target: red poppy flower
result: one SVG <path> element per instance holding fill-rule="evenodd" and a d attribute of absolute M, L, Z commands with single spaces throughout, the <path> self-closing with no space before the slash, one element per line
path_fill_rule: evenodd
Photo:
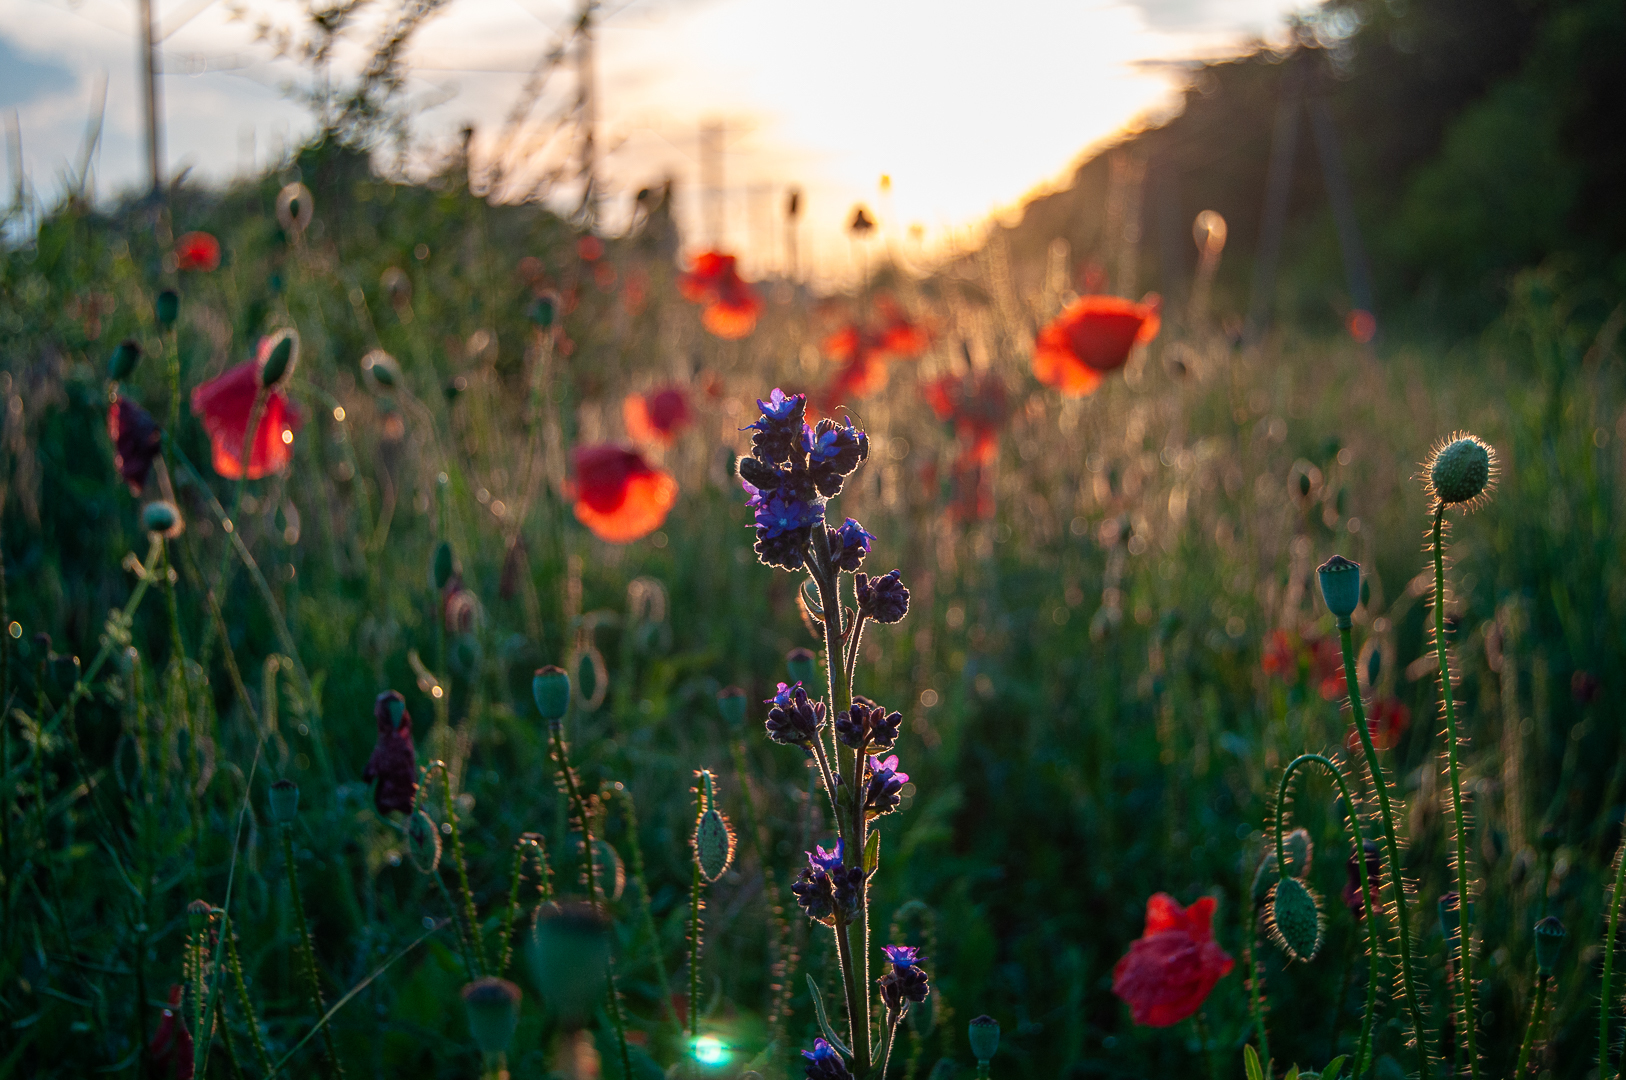
<path fill-rule="evenodd" d="M 1292 638 L 1286 630 L 1278 629 L 1271 632 L 1266 642 L 1261 662 L 1261 666 L 1266 675 L 1277 676 L 1289 683 L 1296 682 L 1298 673 L 1298 654 Z"/>
<path fill-rule="evenodd" d="M 261 370 L 279 338 L 272 336 L 261 339 L 256 359 L 231 367 L 219 376 L 196 387 L 191 396 L 191 411 L 201 420 L 212 442 L 212 464 L 218 475 L 232 480 L 244 475 L 242 456 L 251 413 L 261 390 Z M 294 434 L 302 424 L 302 417 L 280 390 L 266 390 L 250 451 L 246 477 L 253 480 L 285 469 L 291 460 Z"/>
<path fill-rule="evenodd" d="M 1090 394 L 1100 385 L 1103 375 L 1125 364 L 1134 346 L 1154 339 L 1158 331 L 1160 301 L 1154 296 L 1142 304 L 1116 297 L 1089 295 L 1073 301 L 1058 317 L 1040 331 L 1033 360 L 1033 371 L 1040 382 L 1054 386 L 1071 397 Z"/>
<path fill-rule="evenodd" d="M 692 420 L 686 394 L 678 386 L 667 386 L 645 395 L 633 394 L 624 399 L 623 411 L 625 425 L 629 436 L 636 441 L 666 446 L 671 444 L 678 432 Z"/>
<path fill-rule="evenodd" d="M 411 718 L 400 692 L 389 690 L 377 696 L 374 707 L 376 742 L 362 776 L 366 783 L 378 780 L 374 790 L 375 806 L 382 816 L 394 811 L 411 814 L 417 790 L 417 770 Z"/>
<path fill-rule="evenodd" d="M 693 258 L 690 271 L 678 278 L 679 292 L 688 300 L 706 305 L 701 320 L 708 331 L 719 337 L 731 340 L 745 336 L 752 331 L 765 304 L 752 288 L 738 276 L 736 256 L 706 250 Z"/>
<path fill-rule="evenodd" d="M 177 240 L 175 246 L 176 268 L 180 271 L 213 271 L 219 267 L 221 250 L 218 240 L 210 234 L 199 231 L 185 234 Z"/>
<path fill-rule="evenodd" d="M 115 448 L 115 465 L 133 494 L 139 495 L 145 486 L 154 459 L 160 451 L 162 438 L 161 430 L 152 416 L 140 407 L 121 395 L 110 405 L 107 417 L 108 431 Z"/>
<path fill-rule="evenodd" d="M 660 526 L 675 502 L 679 486 L 671 476 L 648 465 L 636 451 L 608 444 L 575 447 L 573 451 L 575 512 L 579 520 L 600 538 L 613 543 L 626 543 L 643 537 Z"/>
<path fill-rule="evenodd" d="M 160 1023 L 147 1049 L 150 1061 L 157 1069 L 157 1075 L 165 1080 L 192 1080 L 194 1073 L 194 1043 L 181 1014 L 183 988 L 179 985 L 172 985 L 168 998 L 168 1007 L 163 1010 Z"/>
<path fill-rule="evenodd" d="M 1312 667 L 1312 676 L 1324 701 L 1334 701 L 1346 696 L 1347 686 L 1340 644 L 1330 636 L 1317 639 L 1309 643 Z"/>
<path fill-rule="evenodd" d="M 924 385 L 926 400 L 940 420 L 953 422 L 958 437 L 970 444 L 961 456 L 980 464 L 990 464 L 996 455 L 999 431 L 1008 416 L 1008 402 L 1003 380 L 994 372 L 986 372 L 979 376 L 944 376 Z"/>
<path fill-rule="evenodd" d="M 1368 711 L 1367 724 L 1375 748 L 1379 750 L 1393 749 L 1410 724 L 1410 709 L 1395 697 L 1387 696 L 1375 699 Z M 1357 730 L 1352 725 L 1346 737 L 1346 748 L 1351 754 L 1364 752 Z"/>
<path fill-rule="evenodd" d="M 1157 893 L 1148 900 L 1144 933 L 1114 967 L 1113 992 L 1130 1005 L 1134 1024 L 1166 1028 L 1193 1015 L 1219 981 L 1233 970 L 1234 962 L 1213 940 L 1211 923 L 1216 904 L 1214 897 L 1203 897 L 1185 909 L 1169 894 Z"/>
<path fill-rule="evenodd" d="M 886 296 L 876 300 L 876 308 L 882 317 L 883 325 L 880 335 L 880 348 L 897 359 L 917 359 L 930 344 L 930 335 L 925 328 L 909 320 L 897 303 Z"/>

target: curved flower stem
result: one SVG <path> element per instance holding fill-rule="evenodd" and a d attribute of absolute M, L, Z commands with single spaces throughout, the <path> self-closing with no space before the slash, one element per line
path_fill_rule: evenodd
<path fill-rule="evenodd" d="M 1600 992 L 1599 1059 L 1598 1076 L 1603 1079 L 1607 1075 L 1612 1005 L 1612 985 L 1613 964 L 1623 889 L 1626 885 L 1626 842 L 1615 855 L 1616 875 L 1610 901 L 1607 932 L 1604 942 L 1602 981 Z"/>
<path fill-rule="evenodd" d="M 1524 1075 L 1534 1046 L 1535 1037 L 1541 1025 L 1549 977 L 1538 975 L 1536 993 L 1526 1031 L 1521 1046 L 1513 1078 L 1517 1080 Z"/>
<path fill-rule="evenodd" d="M 1410 929 L 1400 855 L 1389 794 L 1361 701 L 1349 619 L 1339 618 L 1339 635 L 1353 724 L 1361 741 L 1378 800 L 1389 864 L 1390 886 L 1394 901 L 1402 986 L 1412 1020 L 1419 1058 L 1419 1080 L 1429 1080 L 1432 1072 L 1422 1012 L 1412 971 Z"/>
<path fill-rule="evenodd" d="M 1331 760 L 1320 754 L 1303 754 L 1293 760 L 1285 769 L 1278 790 L 1276 836 L 1277 865 L 1280 873 L 1287 873 L 1283 839 L 1289 786 L 1293 773 L 1302 766 L 1312 763 L 1319 764 L 1333 777 L 1346 807 L 1347 825 L 1358 866 L 1368 939 L 1369 966 L 1368 1001 L 1354 1065 L 1350 1073 L 1352 1080 L 1358 1080 L 1365 1070 L 1370 1050 L 1375 1011 L 1375 997 L 1379 976 L 1379 953 L 1377 945 L 1375 914 L 1373 910 L 1365 856 L 1364 839 L 1360 830 L 1355 804 L 1342 772 Z"/>
<path fill-rule="evenodd" d="M 1473 979 L 1471 877 L 1467 854 L 1467 832 L 1464 815 L 1458 760 L 1458 735 L 1444 627 L 1443 504 L 1436 506 L 1432 535 L 1433 559 L 1435 579 L 1434 612 L 1434 633 L 1447 731 L 1448 770 L 1452 793 L 1458 882 L 1460 930 L 1458 941 L 1463 1023 L 1471 1078 L 1478 1080 L 1479 1068 L 1477 1049 L 1475 995 Z"/>

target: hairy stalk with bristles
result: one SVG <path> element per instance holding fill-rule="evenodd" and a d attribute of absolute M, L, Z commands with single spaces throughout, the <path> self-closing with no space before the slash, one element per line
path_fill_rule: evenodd
<path fill-rule="evenodd" d="M 1614 861 L 1615 875 L 1608 908 L 1608 919 L 1603 955 L 1602 982 L 1600 992 L 1599 1053 L 1598 1076 L 1605 1077 L 1608 1071 L 1610 1032 L 1613 1009 L 1612 984 L 1614 954 L 1615 954 L 1623 891 L 1626 891 L 1626 842 L 1617 849 Z"/>
<path fill-rule="evenodd" d="M 313 939 L 302 901 L 295 859 L 291 822 L 282 821 L 279 828 L 288 882 L 291 906 L 296 916 L 299 950 L 307 1000 L 318 1022 L 324 1017 L 326 1011 L 322 995 Z M 343 1077 L 343 1068 L 337 1054 L 330 1026 L 322 1023 L 321 1027 L 324 1055 L 324 1075 L 330 1077 Z"/>

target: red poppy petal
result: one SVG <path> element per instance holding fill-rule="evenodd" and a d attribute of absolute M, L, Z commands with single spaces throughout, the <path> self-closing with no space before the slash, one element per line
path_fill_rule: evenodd
<path fill-rule="evenodd" d="M 1143 936 L 1148 937 L 1167 930 L 1187 928 L 1187 911 L 1171 895 L 1159 892 L 1148 899 Z"/>
<path fill-rule="evenodd" d="M 678 486 L 674 478 L 663 472 L 652 471 L 630 477 L 626 482 L 620 504 L 607 511 L 593 506 L 585 500 L 578 500 L 574 509 L 579 520 L 601 539 L 614 543 L 627 543 L 647 535 L 662 524 L 676 499 Z"/>

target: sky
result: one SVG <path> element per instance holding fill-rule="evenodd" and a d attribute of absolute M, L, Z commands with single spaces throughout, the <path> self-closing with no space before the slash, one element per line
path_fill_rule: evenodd
<path fill-rule="evenodd" d="M 1227 55 L 1260 38 L 1280 38 L 1286 16 L 1306 0 L 909 0 L 604 0 L 595 38 L 599 163 L 607 228 L 625 222 L 635 190 L 673 177 L 686 240 L 739 250 L 748 271 L 780 270 L 789 259 L 782 212 L 790 188 L 803 191 L 798 247 L 801 264 L 838 277 L 866 256 L 843 229 L 860 202 L 881 227 L 869 244 L 942 249 L 1019 204 L 1024 195 L 1063 181 L 1088 151 L 1176 106 L 1187 60 Z M 135 0 L 7 0 L 0 8 L 0 111 L 18 134 L 29 188 L 46 202 L 80 171 L 87 130 L 106 86 L 105 120 L 90 172 L 100 198 L 140 184 L 145 168 Z M 454 0 L 413 41 L 407 97 L 418 111 L 411 167 L 421 170 L 449 154 L 464 123 L 475 126 L 474 161 L 503 161 L 508 192 L 526 191 L 563 165 L 564 179 L 545 192 L 560 206 L 574 206 L 574 132 L 556 123 L 576 96 L 571 67 L 553 75 L 527 120 L 504 139 L 505 121 L 533 64 L 565 40 L 577 0 Z M 299 28 L 294 0 L 156 0 L 167 170 L 216 181 L 273 163 L 311 130 L 310 113 L 290 92 L 310 76 L 256 37 L 256 25 Z M 358 21 L 358 41 L 339 50 L 333 69 L 340 74 L 362 62 L 387 0 L 375 0 Z M 709 202 L 702 185 L 702 126 L 713 128 L 710 184 L 722 193 Z M 7 152 L 7 193 L 16 186 L 14 154 Z"/>

